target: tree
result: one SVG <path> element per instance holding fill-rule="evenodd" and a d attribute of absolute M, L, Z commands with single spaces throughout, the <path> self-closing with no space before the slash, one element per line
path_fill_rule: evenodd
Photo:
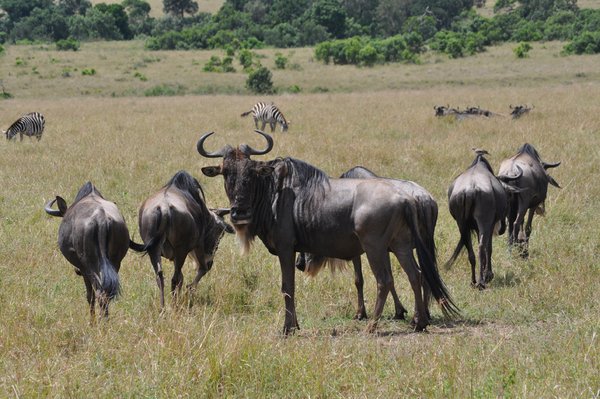
<path fill-rule="evenodd" d="M 30 15 L 35 8 L 44 9 L 48 8 L 53 7 L 53 0 L 0 0 L 0 9 L 4 10 L 9 16 L 11 21 L 15 22 L 21 19 Z"/>
<path fill-rule="evenodd" d="M 402 26 L 405 21 L 409 16 L 409 12 L 408 8 L 410 4 L 410 0 L 381 0 L 376 9 L 376 15 L 375 17 L 377 22 L 378 30 L 384 37 L 393 36 L 401 32 Z"/>
<path fill-rule="evenodd" d="M 198 5 L 196 1 L 192 0 L 163 0 L 163 9 L 166 14 L 171 14 L 180 18 L 183 19 L 186 13 L 192 15 L 198 12 Z"/>
<path fill-rule="evenodd" d="M 57 5 L 59 10 L 66 15 L 84 15 L 88 9 L 92 7 L 91 1 L 87 0 L 59 0 Z"/>
<path fill-rule="evenodd" d="M 99 3 L 94 6 L 94 8 L 104 13 L 109 14 L 114 18 L 115 25 L 121 34 L 122 38 L 126 40 L 133 38 L 133 34 L 129 28 L 129 24 L 128 17 L 125 11 L 125 8 L 120 4 L 111 4 Z"/>
<path fill-rule="evenodd" d="M 318 0 L 313 3 L 310 12 L 310 18 L 319 25 L 324 26 L 331 35 L 337 38 L 342 38 L 346 31 L 346 13 L 344 9 L 337 0 Z"/>
<path fill-rule="evenodd" d="M 249 73 L 246 83 L 246 87 L 254 93 L 261 94 L 269 94 L 273 92 L 272 74 L 270 70 L 263 66 L 262 66 L 257 69 Z"/>

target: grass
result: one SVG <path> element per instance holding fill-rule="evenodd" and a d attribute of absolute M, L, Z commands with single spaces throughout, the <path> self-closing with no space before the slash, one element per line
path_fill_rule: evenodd
<path fill-rule="evenodd" d="M 242 75 L 189 73 L 193 60 L 209 59 L 211 52 L 145 52 L 140 44 L 98 43 L 83 45 L 81 52 L 64 54 L 36 47 L 9 46 L 0 63 L 6 89 L 16 98 L 0 102 L 1 125 L 5 129 L 18 115 L 36 110 L 46 115 L 46 130 L 41 141 L 1 142 L 0 241 L 0 397 L 435 397 L 596 397 L 600 388 L 598 331 L 600 314 L 598 246 L 599 186 L 594 183 L 600 164 L 600 137 L 596 109 L 599 99 L 598 56 L 559 57 L 560 42 L 535 46 L 527 60 L 515 60 L 510 46 L 497 47 L 479 56 L 456 61 L 431 55 L 422 65 L 391 65 L 368 69 L 321 65 L 310 61 L 311 49 L 297 49 L 292 58 L 302 69 L 274 71 L 275 85 L 300 84 L 304 94 L 261 97 L 245 94 Z M 196 154 L 195 142 L 203 132 L 215 130 L 208 147 L 245 142 L 259 147 L 263 142 L 252 133 L 253 121 L 238 116 L 259 99 L 275 101 L 292 123 L 288 134 L 275 133 L 275 148 L 267 158 L 290 155 L 310 162 L 334 176 L 359 163 L 384 176 L 412 179 L 431 191 L 441 208 L 436 233 L 440 264 L 449 258 L 459 234 L 446 206 L 447 185 L 474 159 L 470 147 L 486 148 L 495 167 L 525 142 L 533 143 L 547 162 L 563 161 L 552 173 L 563 189 L 549 188 L 546 218 L 536 217 L 528 261 L 509 254 L 504 237 L 495 238 L 493 259 L 496 278 L 483 293 L 470 288 L 466 256 L 461 256 L 452 270 L 441 272 L 464 317 L 447 323 L 435 307 L 428 334 L 413 334 L 407 322 L 383 321 L 377 335 L 365 334 L 365 322 L 353 321 L 355 294 L 350 270 L 333 275 L 325 272 L 312 279 L 297 273 L 297 308 L 301 331 L 285 340 L 279 334 L 284 319 L 278 261 L 257 241 L 248 257 L 240 257 L 233 236 L 224 237 L 212 270 L 182 306 L 168 305 L 163 315 L 158 309 L 158 292 L 149 260 L 130 253 L 124 260 L 120 274 L 124 294 L 112 304 L 110 321 L 89 326 L 84 284 L 60 253 L 56 243 L 59 220 L 45 215 L 42 204 L 58 193 L 70 203 L 81 185 L 90 179 L 123 213 L 133 236 L 139 240 L 136 215 L 139 204 L 182 168 L 199 178 L 211 206 L 227 206 L 221 178 L 204 178 L 199 167 L 215 163 Z M 432 106 L 440 102 L 457 106 L 476 105 L 507 114 L 509 103 L 535 104 L 535 110 L 518 121 L 502 118 L 456 121 L 434 119 Z M 188 95 L 144 97 L 144 89 L 167 83 L 187 88 Z M 396 261 L 392 262 L 400 297 L 410 310 L 413 302 L 407 280 Z M 54 58 L 68 57 L 68 64 L 80 70 L 69 78 L 49 75 Z M 125 67 L 147 58 L 144 83 L 132 75 L 117 82 Z M 372 315 L 376 283 L 365 266 L 367 310 Z M 16 55 L 39 70 L 44 79 L 19 74 L 21 66 L 13 65 Z M 191 95 L 196 88 L 209 86 L 235 94 Z M 194 277 L 191 263 L 184 267 L 186 283 Z M 96 76 L 80 76 L 83 67 L 96 69 Z M 390 299 L 383 315 L 394 313 Z M 310 93 L 318 85 L 330 92 Z M 165 264 L 168 278 L 173 265 Z"/>

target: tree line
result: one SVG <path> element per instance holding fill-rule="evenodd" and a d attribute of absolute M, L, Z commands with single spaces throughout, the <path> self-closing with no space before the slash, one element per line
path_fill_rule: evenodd
<path fill-rule="evenodd" d="M 575 0 L 496 0 L 493 17 L 483 17 L 474 10 L 482 2 L 470 0 L 226 0 L 218 12 L 212 15 L 202 11 L 196 0 L 163 0 L 164 16 L 157 18 L 150 17 L 151 6 L 145 0 L 124 0 L 119 3 L 92 5 L 89 0 L 0 0 L 0 43 L 26 41 L 129 40 L 135 38 L 144 38 L 148 49 L 180 49 L 290 47 L 321 45 L 317 52 L 318 57 L 326 62 L 370 64 L 381 62 L 418 61 L 417 54 L 426 47 L 446 53 L 453 58 L 483 51 L 486 46 L 508 41 L 523 42 L 546 40 L 569 40 L 565 52 L 586 53 L 600 53 L 600 10 L 579 9 Z"/>

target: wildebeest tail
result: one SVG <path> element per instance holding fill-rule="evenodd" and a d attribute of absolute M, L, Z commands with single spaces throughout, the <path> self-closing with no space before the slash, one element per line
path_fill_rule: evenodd
<path fill-rule="evenodd" d="M 108 243 L 111 232 L 111 227 L 110 223 L 100 223 L 97 227 L 99 250 L 100 285 L 103 293 L 108 299 L 112 299 L 119 295 L 120 289 L 120 284 L 118 274 L 115 267 L 110 261 L 108 257 L 109 248 L 108 247 Z"/>
<path fill-rule="evenodd" d="M 456 221 L 459 227 L 460 237 L 456 247 L 452 255 L 449 260 L 445 263 L 444 268 L 449 269 L 456 260 L 460 254 L 462 250 L 470 241 L 470 236 L 471 232 L 469 224 L 470 214 L 471 216 L 472 210 L 473 202 L 471 198 L 464 193 L 461 196 L 461 201 L 460 208 L 461 212 Z"/>
<path fill-rule="evenodd" d="M 429 286 L 431 292 L 440 306 L 443 313 L 446 317 L 450 317 L 454 315 L 460 315 L 459 310 L 451 298 L 446 286 L 442 280 L 438 270 L 435 252 L 435 248 L 432 244 L 432 240 L 424 240 L 419 231 L 418 215 L 416 207 L 406 207 L 406 220 L 408 220 L 412 234 L 415 240 L 415 245 L 422 275 Z"/>
<path fill-rule="evenodd" d="M 251 113 L 252 113 L 252 110 L 245 112 L 240 115 L 241 117 L 245 117 Z"/>

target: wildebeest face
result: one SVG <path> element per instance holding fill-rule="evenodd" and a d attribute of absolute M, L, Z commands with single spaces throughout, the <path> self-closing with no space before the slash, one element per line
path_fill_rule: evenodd
<path fill-rule="evenodd" d="M 255 130 L 267 140 L 267 147 L 263 150 L 256 150 L 246 144 L 242 144 L 236 150 L 228 145 L 215 152 L 207 152 L 204 148 L 204 140 L 214 133 L 208 133 L 202 136 L 197 145 L 198 152 L 203 156 L 211 158 L 222 157 L 224 162 L 219 166 L 202 168 L 202 172 L 207 176 L 212 177 L 223 174 L 225 190 L 230 202 L 231 220 L 235 226 L 250 224 L 252 220 L 252 209 L 261 186 L 260 180 L 273 173 L 274 168 L 266 163 L 250 159 L 250 155 L 262 155 L 267 153 L 273 148 L 273 139 L 264 132 Z"/>

